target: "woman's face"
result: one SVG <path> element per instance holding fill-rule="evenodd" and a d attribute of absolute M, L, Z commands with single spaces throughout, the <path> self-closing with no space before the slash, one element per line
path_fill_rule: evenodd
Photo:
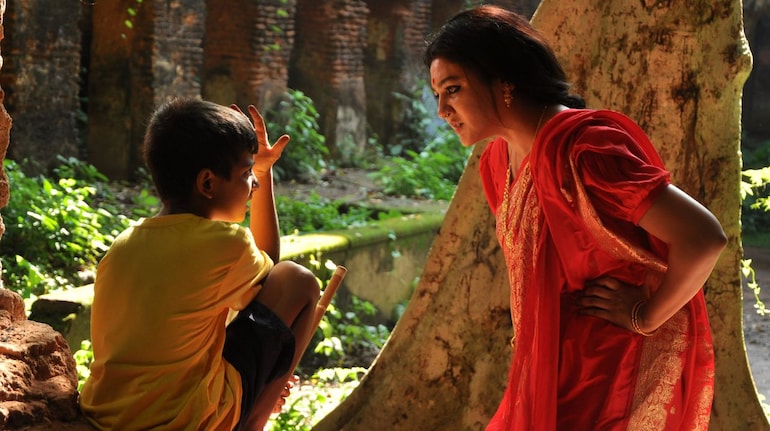
<path fill-rule="evenodd" d="M 476 74 L 467 70 L 458 64 L 441 58 L 437 58 L 431 62 L 430 68 L 431 86 L 438 103 L 438 115 L 447 121 L 459 137 L 464 146 L 470 146 L 482 140 L 496 135 L 501 123 L 497 105 L 491 86 L 481 82 Z"/>

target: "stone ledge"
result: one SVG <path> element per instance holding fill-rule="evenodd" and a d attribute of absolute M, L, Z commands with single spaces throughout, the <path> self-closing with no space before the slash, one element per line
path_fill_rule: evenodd
<path fill-rule="evenodd" d="M 24 431 L 51 430 L 88 430 L 92 429 L 83 420 L 78 407 L 77 374 L 73 356 L 62 335 L 45 324 L 28 320 L 24 314 L 24 304 L 19 294 L 0 287 L 0 429 Z"/>

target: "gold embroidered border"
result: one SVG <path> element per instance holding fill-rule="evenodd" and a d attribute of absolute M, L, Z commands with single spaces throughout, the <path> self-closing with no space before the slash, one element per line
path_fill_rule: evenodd
<path fill-rule="evenodd" d="M 522 298 L 525 293 L 521 287 L 530 285 L 535 269 L 535 260 L 538 254 L 538 242 L 541 226 L 543 222 L 538 200 L 534 188 L 528 162 L 522 168 L 519 177 L 512 181 L 510 167 L 506 175 L 506 185 L 504 189 L 503 200 L 497 213 L 497 235 L 502 247 L 509 271 L 511 316 L 514 330 L 514 337 L 511 344 L 515 344 L 515 335 L 520 332 L 520 312 L 522 305 Z"/>

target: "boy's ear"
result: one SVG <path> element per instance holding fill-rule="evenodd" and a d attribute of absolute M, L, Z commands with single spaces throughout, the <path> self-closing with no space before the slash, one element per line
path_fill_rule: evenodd
<path fill-rule="evenodd" d="M 215 175 L 210 169 L 206 168 L 201 170 L 198 174 L 196 178 L 196 191 L 203 196 L 208 199 L 212 199 L 214 195 L 215 183 Z"/>

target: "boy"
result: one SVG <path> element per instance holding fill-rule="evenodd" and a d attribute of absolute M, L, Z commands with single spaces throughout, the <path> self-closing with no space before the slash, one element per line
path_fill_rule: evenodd
<path fill-rule="evenodd" d="M 292 262 L 278 262 L 280 244 L 271 170 L 290 138 L 284 134 L 270 147 L 263 119 L 254 106 L 248 108 L 254 124 L 236 107 L 229 108 L 197 99 L 178 98 L 163 105 L 153 114 L 144 139 L 144 157 L 163 205 L 159 215 L 142 220 L 119 235 L 99 264 L 95 283 L 91 325 L 94 362 L 80 396 L 80 406 L 91 424 L 102 430 L 262 430 L 273 410 L 281 408 L 290 376 L 303 352 L 294 343 L 309 338 L 313 311 L 319 296 L 319 283 L 310 271 Z M 250 201 L 250 231 L 237 224 L 244 219 Z M 234 320 L 227 325 L 229 311 L 240 310 Z"/>

